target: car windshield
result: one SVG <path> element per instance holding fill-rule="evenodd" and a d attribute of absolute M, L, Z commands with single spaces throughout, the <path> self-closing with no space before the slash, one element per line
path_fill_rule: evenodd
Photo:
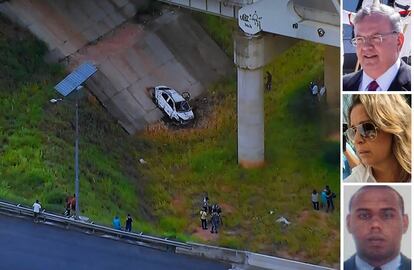
<path fill-rule="evenodd" d="M 191 109 L 188 103 L 186 102 L 188 101 L 179 101 L 181 102 L 176 102 L 176 108 L 178 112 L 187 112 L 191 110 Z"/>

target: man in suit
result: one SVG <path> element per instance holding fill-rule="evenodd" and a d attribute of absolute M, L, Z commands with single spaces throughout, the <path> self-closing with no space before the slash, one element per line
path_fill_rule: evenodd
<path fill-rule="evenodd" d="M 381 185 L 371 185 L 360 188 L 351 198 L 349 204 L 349 213 L 346 218 L 346 223 L 348 231 L 352 234 L 356 248 L 356 253 L 344 263 L 344 270 L 385 270 L 389 269 L 398 270 L 411 270 L 411 260 L 400 253 L 402 235 L 408 230 L 409 219 L 407 215 L 404 211 L 404 202 L 402 197 L 396 190 L 389 186 Z"/>
<path fill-rule="evenodd" d="M 357 57 L 362 69 L 354 73 L 348 74 L 343 77 L 343 91 L 411 91 L 411 67 L 404 62 L 400 60 L 399 55 L 404 42 L 404 36 L 402 32 L 402 24 L 400 14 L 392 8 L 374 0 L 374 4 L 364 7 L 357 12 L 353 21 L 355 37 L 351 41 L 356 48 Z"/>

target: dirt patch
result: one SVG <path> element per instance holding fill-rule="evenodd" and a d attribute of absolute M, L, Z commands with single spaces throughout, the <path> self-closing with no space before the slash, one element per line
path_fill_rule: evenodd
<path fill-rule="evenodd" d="M 205 241 L 209 242 L 213 242 L 217 241 L 219 237 L 219 232 L 218 234 L 212 233 L 210 233 L 210 230 L 204 230 L 200 227 L 197 227 L 193 233 L 193 236 L 195 236 Z"/>
<path fill-rule="evenodd" d="M 177 214 L 180 215 L 185 216 L 185 215 L 186 210 L 185 203 L 184 199 L 180 196 L 174 196 L 171 203 L 172 205 L 172 207 Z"/>

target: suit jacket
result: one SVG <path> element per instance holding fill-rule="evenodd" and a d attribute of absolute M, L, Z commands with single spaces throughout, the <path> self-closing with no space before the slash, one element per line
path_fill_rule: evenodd
<path fill-rule="evenodd" d="M 388 91 L 411 91 L 411 67 L 401 60 L 401 64 L 396 76 L 389 87 Z M 343 76 L 343 91 L 358 91 L 362 78 L 363 71 L 359 69 L 359 71 L 352 73 Z"/>
<path fill-rule="evenodd" d="M 400 266 L 398 270 L 411 270 L 411 260 L 402 254 L 401 255 L 401 262 Z M 344 262 L 344 270 L 357 270 L 355 262 L 355 255 L 356 257 L 355 253 L 353 256 Z"/>

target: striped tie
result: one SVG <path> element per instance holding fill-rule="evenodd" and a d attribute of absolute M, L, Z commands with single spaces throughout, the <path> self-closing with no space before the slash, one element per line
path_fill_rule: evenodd
<path fill-rule="evenodd" d="M 377 82 L 375 80 L 373 81 L 368 85 L 367 90 L 370 91 L 376 91 L 376 90 L 378 87 L 379 86 Z"/>

